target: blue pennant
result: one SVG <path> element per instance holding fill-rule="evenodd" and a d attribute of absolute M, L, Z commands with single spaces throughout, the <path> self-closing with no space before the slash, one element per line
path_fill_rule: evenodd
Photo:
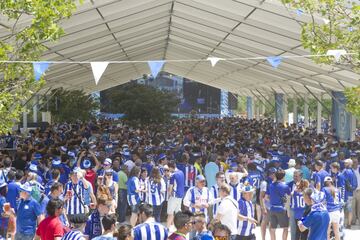
<path fill-rule="evenodd" d="M 35 80 L 38 81 L 39 81 L 41 77 L 45 72 L 48 68 L 50 64 L 47 62 L 34 62 L 33 65 Z"/>
<path fill-rule="evenodd" d="M 267 61 L 272 65 L 272 67 L 276 68 L 280 65 L 282 61 L 282 57 L 280 56 L 270 56 L 272 57 L 267 57 Z"/>
<path fill-rule="evenodd" d="M 304 13 L 302 9 L 297 9 L 296 12 L 297 15 L 300 16 Z"/>
<path fill-rule="evenodd" d="M 156 78 L 158 74 L 161 70 L 165 62 L 166 61 L 148 61 L 148 64 L 151 71 L 151 73 L 155 80 L 155 78 Z"/>

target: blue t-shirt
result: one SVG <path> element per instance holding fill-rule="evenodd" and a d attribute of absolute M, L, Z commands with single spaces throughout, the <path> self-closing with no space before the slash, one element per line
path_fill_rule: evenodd
<path fill-rule="evenodd" d="M 14 181 L 12 181 L 8 183 L 8 191 L 6 197 L 7 202 L 9 202 L 12 208 L 16 209 L 16 202 L 19 197 L 19 187 L 21 186 Z"/>
<path fill-rule="evenodd" d="M 303 193 L 301 192 L 294 191 L 291 197 L 290 206 L 293 211 L 294 211 L 294 215 L 295 219 L 301 219 L 303 215 L 305 208 L 305 204 L 303 196 Z"/>
<path fill-rule="evenodd" d="M 127 182 L 127 194 L 129 205 L 131 205 L 132 206 L 140 203 L 140 197 L 139 192 L 136 192 L 137 189 L 138 191 L 140 187 L 139 184 L 139 180 L 136 176 L 132 176 L 134 177 L 129 178 Z"/>
<path fill-rule="evenodd" d="M 314 179 L 315 185 L 316 187 L 317 183 L 320 183 L 320 188 L 321 190 L 324 186 L 324 181 L 325 177 L 330 176 L 330 174 L 326 171 L 322 169 L 318 172 L 314 173 Z"/>
<path fill-rule="evenodd" d="M 16 222 L 17 232 L 18 232 L 25 235 L 31 235 L 35 234 L 36 229 L 37 217 L 42 214 L 41 213 L 41 208 L 39 203 L 35 200 L 31 198 L 26 200 L 21 200 L 18 207 L 17 214 Z"/>
<path fill-rule="evenodd" d="M 327 211 L 311 211 L 302 221 L 304 226 L 309 229 L 309 231 L 308 240 L 327 240 L 327 232 L 330 219 L 329 215 Z"/>
<path fill-rule="evenodd" d="M 338 189 L 334 188 L 335 193 L 335 197 L 333 196 L 329 187 L 324 187 L 322 191 L 325 193 L 326 206 L 328 211 L 329 212 L 333 212 L 341 209 L 341 205 L 340 202 L 341 198 L 340 193 Z"/>
<path fill-rule="evenodd" d="M 290 195 L 290 188 L 285 183 L 281 182 L 273 182 L 275 183 L 271 183 L 270 186 L 267 191 L 266 194 L 270 196 L 270 203 L 271 207 L 270 210 L 276 212 L 280 212 L 285 210 L 285 201 L 284 197 L 287 197 L 284 195 Z"/>
<path fill-rule="evenodd" d="M 173 195 L 177 198 L 183 198 L 185 194 L 184 187 L 184 182 L 185 180 L 183 171 L 177 170 L 171 175 L 170 180 L 170 184 L 173 185 L 173 190 L 175 194 Z"/>
<path fill-rule="evenodd" d="M 260 172 L 261 171 L 249 171 L 247 178 L 249 181 L 250 185 L 251 185 L 257 189 L 261 188 L 260 187 L 260 184 L 262 180 L 262 176 Z"/>

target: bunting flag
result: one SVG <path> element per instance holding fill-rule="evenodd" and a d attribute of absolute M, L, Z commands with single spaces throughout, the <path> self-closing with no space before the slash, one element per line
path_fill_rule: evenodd
<path fill-rule="evenodd" d="M 208 60 L 212 63 L 211 64 L 213 68 L 217 63 L 219 60 L 223 60 L 221 58 L 213 57 L 208 57 L 207 60 Z"/>
<path fill-rule="evenodd" d="M 91 66 L 96 85 L 97 85 L 100 79 L 107 67 L 109 63 L 110 62 L 90 62 Z"/>
<path fill-rule="evenodd" d="M 282 57 L 280 56 L 270 56 L 272 57 L 267 57 L 267 61 L 271 64 L 272 67 L 276 68 L 280 65 L 282 61 Z"/>
<path fill-rule="evenodd" d="M 300 16 L 304 14 L 302 13 L 304 13 L 302 9 L 297 9 L 296 12 L 297 15 Z"/>
<path fill-rule="evenodd" d="M 348 30 L 349 32 L 353 32 L 354 28 L 353 30 L 353 27 L 349 27 Z"/>
<path fill-rule="evenodd" d="M 148 64 L 151 71 L 151 73 L 155 80 L 155 78 L 156 78 L 158 74 L 161 70 L 165 62 L 166 61 L 148 61 Z"/>
<path fill-rule="evenodd" d="M 49 67 L 50 63 L 46 62 L 33 62 L 33 67 L 34 71 L 35 81 L 39 81 L 41 77 L 46 71 Z"/>
<path fill-rule="evenodd" d="M 340 59 L 342 55 L 346 55 L 347 53 L 347 51 L 343 49 L 339 49 L 337 50 L 328 50 L 327 53 L 328 56 L 334 56 L 335 60 L 338 62 Z"/>
<path fill-rule="evenodd" d="M 323 18 L 323 20 L 325 24 L 329 24 L 330 22 L 330 20 L 325 18 Z"/>

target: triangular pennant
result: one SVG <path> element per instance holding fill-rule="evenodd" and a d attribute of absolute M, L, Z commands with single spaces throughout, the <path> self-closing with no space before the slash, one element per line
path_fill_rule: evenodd
<path fill-rule="evenodd" d="M 156 78 L 158 74 L 161 70 L 165 62 L 166 61 L 148 61 L 148 64 L 151 71 L 151 73 L 155 80 L 155 78 Z"/>
<path fill-rule="evenodd" d="M 304 13 L 302 9 L 297 9 L 296 12 L 297 15 L 300 16 Z"/>
<path fill-rule="evenodd" d="M 220 59 L 221 61 L 222 59 L 223 58 L 212 57 L 208 57 L 207 60 L 209 60 L 211 63 L 212 67 L 214 67 Z"/>
<path fill-rule="evenodd" d="M 348 27 L 348 31 L 351 32 L 353 32 L 354 28 L 353 30 L 353 27 Z"/>
<path fill-rule="evenodd" d="M 267 57 L 267 61 L 272 65 L 272 67 L 276 68 L 280 65 L 282 61 L 282 57 L 280 56 L 270 56 L 272 57 Z"/>
<path fill-rule="evenodd" d="M 90 63 L 92 68 L 93 74 L 95 81 L 96 85 L 97 85 L 100 79 L 107 67 L 109 63 L 107 62 L 92 62 Z"/>
<path fill-rule="evenodd" d="M 38 81 L 39 81 L 41 77 L 49 67 L 50 63 L 46 62 L 34 62 L 33 65 L 35 80 Z"/>
<path fill-rule="evenodd" d="M 338 62 L 340 59 L 342 55 L 346 55 L 347 53 L 347 51 L 343 49 L 339 49 L 337 50 L 328 50 L 327 53 L 328 56 L 334 56 L 335 60 Z"/>

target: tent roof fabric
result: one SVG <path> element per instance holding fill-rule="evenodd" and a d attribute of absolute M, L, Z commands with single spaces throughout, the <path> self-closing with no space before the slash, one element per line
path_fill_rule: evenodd
<path fill-rule="evenodd" d="M 300 37 L 301 27 L 299 23 L 311 20 L 306 14 L 299 16 L 293 11 L 289 11 L 278 1 L 272 0 L 139 0 L 88 0 L 79 6 L 77 12 L 69 19 L 62 22 L 66 35 L 57 42 L 43 42 L 47 49 L 41 60 L 68 61 L 99 61 L 205 59 L 211 56 L 222 58 L 253 57 L 282 55 L 293 56 L 310 54 L 301 47 Z M 243 95 L 267 94 L 275 92 L 290 94 L 307 94 L 309 90 L 315 94 L 321 94 L 333 90 L 341 91 L 344 87 L 360 85 L 360 76 L 343 65 L 318 65 L 306 58 L 283 59 L 278 69 L 272 68 L 266 60 L 221 61 L 213 68 L 209 62 L 173 62 L 165 64 L 163 70 L 178 75 L 209 85 Z M 83 90 L 89 93 L 106 89 L 140 77 L 151 72 L 146 63 L 125 63 L 123 64 L 110 64 L 101 79 L 98 85 L 95 85 L 90 64 L 58 64 L 52 65 L 46 75 L 47 87 L 60 87 Z M 7 21 L 0 17 L 0 37 L 3 31 L 1 28 Z"/>

